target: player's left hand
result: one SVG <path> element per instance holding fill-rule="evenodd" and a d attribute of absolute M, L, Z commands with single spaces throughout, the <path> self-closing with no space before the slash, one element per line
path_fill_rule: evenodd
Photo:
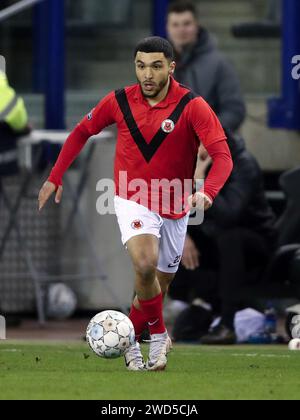
<path fill-rule="evenodd" d="M 201 254 L 196 245 L 194 241 L 190 236 L 188 233 L 186 236 L 183 253 L 182 260 L 182 265 L 188 270 L 195 270 L 200 267 L 200 262 Z"/>
<path fill-rule="evenodd" d="M 211 199 L 208 196 L 201 192 L 196 192 L 195 194 L 191 195 L 188 199 L 188 204 L 190 208 L 191 209 L 195 208 L 203 210 L 204 208 L 204 211 L 208 210 L 212 205 L 213 203 Z"/>

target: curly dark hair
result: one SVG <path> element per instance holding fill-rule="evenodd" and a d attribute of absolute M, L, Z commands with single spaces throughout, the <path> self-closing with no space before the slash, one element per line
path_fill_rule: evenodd
<path fill-rule="evenodd" d="M 165 57 L 169 60 L 172 61 L 174 57 L 174 53 L 173 48 L 169 41 L 161 37 L 155 36 L 151 37 L 148 37 L 140 41 L 137 45 L 134 52 L 134 56 L 135 58 L 138 51 L 148 53 L 159 52 L 164 53 Z"/>

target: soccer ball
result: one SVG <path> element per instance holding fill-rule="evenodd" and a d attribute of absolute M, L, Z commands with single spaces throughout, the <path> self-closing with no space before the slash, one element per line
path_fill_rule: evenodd
<path fill-rule="evenodd" d="M 76 309 L 77 303 L 77 298 L 75 294 L 72 289 L 68 286 L 62 283 L 57 283 L 49 285 L 46 294 L 46 314 L 48 318 L 61 320 L 69 318 L 72 316 Z"/>
<path fill-rule="evenodd" d="M 300 339 L 298 338 L 296 338 L 292 340 L 289 343 L 289 350 L 294 351 L 300 351 Z"/>
<path fill-rule="evenodd" d="M 127 316 L 120 312 L 111 310 L 107 310 L 97 314 L 90 322 L 87 328 L 86 336 L 88 344 L 95 354 L 101 357 L 111 359 L 119 357 L 124 354 L 125 350 L 135 343 L 135 333 L 133 325 L 131 321 Z"/>

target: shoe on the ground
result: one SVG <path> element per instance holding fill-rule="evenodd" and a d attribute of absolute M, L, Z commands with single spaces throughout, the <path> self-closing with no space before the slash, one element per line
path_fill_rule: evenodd
<path fill-rule="evenodd" d="M 208 345 L 231 345 L 236 344 L 237 338 L 235 333 L 234 330 L 230 329 L 224 325 L 220 324 L 209 332 L 207 335 L 203 336 L 200 340 L 201 344 Z"/>
<path fill-rule="evenodd" d="M 146 371 L 144 359 L 140 349 L 140 346 L 138 342 L 137 342 L 131 346 L 125 351 L 124 356 L 125 360 L 126 368 L 131 371 Z"/>
<path fill-rule="evenodd" d="M 168 336 L 167 350 L 167 354 L 169 354 L 173 349 L 173 343 L 170 337 Z"/>
<path fill-rule="evenodd" d="M 160 371 L 165 369 L 167 364 L 167 355 L 172 349 L 172 342 L 167 332 L 161 334 L 157 334 L 151 335 L 150 346 L 149 357 L 146 366 L 147 370 L 152 371 Z"/>

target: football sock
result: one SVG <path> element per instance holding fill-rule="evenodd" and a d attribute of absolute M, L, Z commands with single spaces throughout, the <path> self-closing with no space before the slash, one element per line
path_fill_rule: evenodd
<path fill-rule="evenodd" d="M 141 335 L 142 334 L 144 330 L 148 328 L 147 321 L 147 320 L 143 312 L 135 307 L 133 303 L 130 312 L 129 317 L 133 324 L 135 331 L 136 341 L 140 341 Z"/>
<path fill-rule="evenodd" d="M 163 318 L 163 296 L 161 292 L 159 295 L 149 300 L 143 300 L 139 299 L 140 306 L 148 325 L 149 330 L 151 335 L 156 334 L 161 334 L 166 332 L 166 329 Z"/>

